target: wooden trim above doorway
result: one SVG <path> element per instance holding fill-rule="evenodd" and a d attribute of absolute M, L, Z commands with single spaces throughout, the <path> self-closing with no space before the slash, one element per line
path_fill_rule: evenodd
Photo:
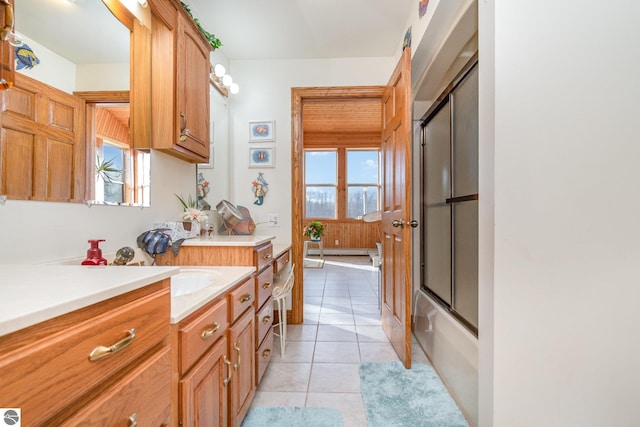
<path fill-rule="evenodd" d="M 385 86 L 347 86 L 343 87 L 319 87 L 291 88 L 292 132 L 291 160 L 292 196 L 292 263 L 302 267 L 303 263 L 302 247 L 304 200 L 302 196 L 304 183 L 302 165 L 304 149 L 303 122 L 304 118 L 302 112 L 304 102 L 308 100 L 339 100 L 373 98 L 382 100 Z M 298 324 L 303 323 L 303 303 L 304 299 L 303 286 L 303 268 L 296 268 L 295 273 L 295 283 L 298 285 L 293 287 L 292 294 L 292 304 L 291 323 Z"/>

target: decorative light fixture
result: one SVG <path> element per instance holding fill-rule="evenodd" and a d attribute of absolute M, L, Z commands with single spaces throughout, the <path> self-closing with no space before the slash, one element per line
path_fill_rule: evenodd
<path fill-rule="evenodd" d="M 213 73 L 210 74 L 210 81 L 223 96 L 228 97 L 230 92 L 232 94 L 237 94 L 239 91 L 239 85 L 233 81 L 233 79 L 230 75 L 226 73 L 225 67 L 221 64 L 216 64 L 213 69 Z"/>

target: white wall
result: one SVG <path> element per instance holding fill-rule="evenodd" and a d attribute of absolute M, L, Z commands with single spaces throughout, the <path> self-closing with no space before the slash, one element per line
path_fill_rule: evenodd
<path fill-rule="evenodd" d="M 264 224 L 257 225 L 256 234 L 274 234 L 281 243 L 291 243 L 291 208 L 292 204 L 291 183 L 291 87 L 385 85 L 395 65 L 395 58 L 324 59 L 300 60 L 231 61 L 230 73 L 241 88 L 239 94 L 230 97 L 231 108 L 230 139 L 232 146 L 230 160 L 233 167 L 231 202 L 249 208 L 255 222 L 266 222 L 268 213 L 280 214 L 280 226 L 274 228 Z M 275 120 L 275 143 L 249 143 L 249 120 Z M 252 169 L 248 167 L 249 147 L 275 147 L 275 168 Z M 269 191 L 262 206 L 255 205 L 251 183 L 258 175 L 261 171 L 269 184 Z"/>
<path fill-rule="evenodd" d="M 637 387 L 640 382 L 640 342 L 637 331 L 640 266 L 640 240 L 638 184 L 640 180 L 640 148 L 637 126 L 640 58 L 637 42 L 640 38 L 640 5 L 631 1 L 591 8 L 577 0 L 555 3 L 551 10 L 545 3 L 519 0 L 496 0 L 493 5 L 481 2 L 480 34 L 495 35 L 495 61 L 490 53 L 484 63 L 481 49 L 481 84 L 490 87 L 495 77 L 495 100 L 481 91 L 481 189 L 493 189 L 493 194 L 480 197 L 481 208 L 488 214 L 494 209 L 494 231 L 489 221 L 481 221 L 480 250 L 483 255 L 481 269 L 493 272 L 493 289 L 485 282 L 481 287 L 481 302 L 493 292 L 493 311 L 481 310 L 480 329 L 492 324 L 493 345 L 480 336 L 481 356 L 492 359 L 493 376 L 481 376 L 480 394 L 493 394 L 493 407 L 482 407 L 482 426 L 637 426 Z M 491 130 L 495 126 L 495 141 L 489 141 Z M 489 39 L 480 46 L 492 50 Z"/>
<path fill-rule="evenodd" d="M 80 203 L 61 203 L 9 200 L 0 205 L 0 263 L 39 263 L 85 256 L 88 246 L 87 239 L 107 239 L 102 245 L 103 252 L 114 252 L 122 246 L 130 246 L 136 249 L 136 237 L 142 232 L 151 228 L 156 221 L 179 220 L 182 209 L 174 194 L 195 194 L 195 166 L 175 159 L 160 152 L 152 151 L 151 169 L 151 208 L 94 205 L 89 207 Z"/>

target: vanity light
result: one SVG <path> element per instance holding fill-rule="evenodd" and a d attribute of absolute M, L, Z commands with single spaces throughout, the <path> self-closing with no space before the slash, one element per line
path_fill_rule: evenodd
<path fill-rule="evenodd" d="M 221 64 L 216 64 L 213 68 L 213 73 L 210 74 L 210 81 L 223 96 L 228 97 L 229 93 L 233 94 L 237 94 L 239 91 L 239 86 L 237 83 L 233 82 L 233 78 L 228 74 L 226 74 L 226 68 Z"/>

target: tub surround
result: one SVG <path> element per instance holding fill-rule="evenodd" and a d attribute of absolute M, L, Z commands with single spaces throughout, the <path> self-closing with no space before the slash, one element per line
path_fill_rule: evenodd
<path fill-rule="evenodd" d="M 175 267 L 134 267 L 43 265 L 0 265 L 0 275 L 2 282 L 0 289 L 0 299 L 3 303 L 3 308 L 0 312 L 0 336 L 16 331 L 93 304 L 137 289 L 170 277 L 180 270 Z"/>
<path fill-rule="evenodd" d="M 233 266 L 219 266 L 213 267 L 195 266 L 191 267 L 187 266 L 182 266 L 186 269 L 211 270 L 220 274 L 214 285 L 207 287 L 195 292 L 185 295 L 172 297 L 171 306 L 171 324 L 176 324 L 198 309 L 204 306 L 217 297 L 225 293 L 235 285 L 248 278 L 256 271 L 255 267 Z"/>

